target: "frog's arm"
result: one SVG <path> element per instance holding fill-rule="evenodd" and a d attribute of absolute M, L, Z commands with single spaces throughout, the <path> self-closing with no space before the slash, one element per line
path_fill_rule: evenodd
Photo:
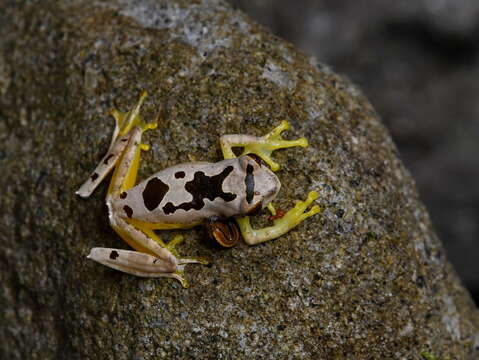
<path fill-rule="evenodd" d="M 312 190 L 305 201 L 298 201 L 293 208 L 288 211 L 285 215 L 273 221 L 274 225 L 259 229 L 253 229 L 250 223 L 250 218 L 246 217 L 238 218 L 236 219 L 245 242 L 250 245 L 258 244 L 270 240 L 275 239 L 283 235 L 295 227 L 304 220 L 320 212 L 320 208 L 318 205 L 314 205 L 309 211 L 305 211 L 312 202 L 318 198 L 318 193 Z"/>
<path fill-rule="evenodd" d="M 268 164 L 272 171 L 277 171 L 281 168 L 279 164 L 272 160 L 271 156 L 273 151 L 284 148 L 294 147 L 298 146 L 303 147 L 308 147 L 308 142 L 306 138 L 300 138 L 293 140 L 285 140 L 281 137 L 281 133 L 291 127 L 287 121 L 282 121 L 279 126 L 278 126 L 265 136 L 259 137 L 248 135 L 237 134 L 221 136 L 220 143 L 223 155 L 225 159 L 233 158 L 237 157 L 231 149 L 235 147 L 244 147 L 243 155 L 253 153 L 259 156 Z"/>

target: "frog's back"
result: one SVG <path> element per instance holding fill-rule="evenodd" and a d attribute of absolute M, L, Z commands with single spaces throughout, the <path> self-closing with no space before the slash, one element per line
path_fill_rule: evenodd
<path fill-rule="evenodd" d="M 148 224 L 153 228 L 171 228 L 176 224 L 185 226 L 198 224 L 211 217 L 230 217 L 238 214 L 238 209 L 241 198 L 237 194 L 226 189 L 235 189 L 244 185 L 244 179 L 237 175 L 239 166 L 237 159 L 228 159 L 215 163 L 202 162 L 184 163 L 173 166 L 156 173 L 136 186 L 121 193 L 118 199 L 114 200 L 112 205 L 127 218 L 141 221 Z"/>

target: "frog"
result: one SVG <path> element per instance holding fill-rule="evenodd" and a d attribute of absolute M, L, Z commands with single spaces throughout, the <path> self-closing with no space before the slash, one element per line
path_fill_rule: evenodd
<path fill-rule="evenodd" d="M 140 111 L 148 92 L 142 91 L 135 105 L 126 113 L 115 109 L 111 111 L 115 126 L 108 151 L 90 176 L 75 193 L 83 198 L 89 197 L 109 173 L 113 172 L 107 192 L 106 201 L 110 226 L 133 250 L 97 247 L 92 248 L 87 258 L 109 267 L 135 276 L 154 278 L 164 277 L 178 280 L 184 288 L 189 286 L 184 270 L 187 264 L 208 264 L 209 260 L 202 257 L 185 257 L 180 255 L 177 246 L 184 240 L 183 235 L 177 234 L 166 244 L 156 232 L 160 230 L 189 229 L 199 225 L 205 226 L 210 237 L 216 240 L 222 247 L 233 247 L 242 237 L 248 245 L 256 245 L 282 236 L 306 219 L 321 212 L 320 206 L 312 204 L 319 196 L 317 191 L 310 191 L 305 201 L 299 201 L 287 212 L 276 210 L 272 203 L 281 188 L 281 183 L 275 173 L 281 166 L 271 158 L 274 150 L 295 147 L 308 147 L 308 141 L 304 137 L 293 140 L 285 140 L 281 134 L 291 126 L 285 120 L 265 136 L 237 134 L 223 135 L 219 139 L 223 160 L 216 162 L 193 161 L 172 166 L 158 172 L 136 184 L 136 180 L 142 151 L 148 151 L 150 146 L 142 142 L 142 136 L 145 131 L 157 128 L 158 120 L 144 123 Z M 258 229 L 252 227 L 249 218 L 266 208 L 270 212 L 273 225 Z M 240 156 L 234 153 L 235 148 L 244 148 Z"/>

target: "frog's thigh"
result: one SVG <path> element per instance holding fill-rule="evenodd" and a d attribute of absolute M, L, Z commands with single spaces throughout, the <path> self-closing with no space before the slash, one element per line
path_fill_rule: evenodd
<path fill-rule="evenodd" d="M 295 206 L 286 213 L 282 218 L 274 220 L 274 224 L 275 225 L 259 229 L 253 229 L 250 223 L 250 218 L 248 217 L 238 218 L 237 221 L 242 235 L 246 243 L 250 245 L 258 244 L 270 240 L 275 239 L 285 234 L 306 219 L 320 212 L 319 206 L 315 205 L 308 211 L 304 212 L 312 202 L 318 198 L 318 193 L 313 191 L 308 194 L 307 200 L 297 202 Z"/>

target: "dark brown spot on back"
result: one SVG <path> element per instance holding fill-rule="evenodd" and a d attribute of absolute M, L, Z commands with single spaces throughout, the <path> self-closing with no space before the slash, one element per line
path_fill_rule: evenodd
<path fill-rule="evenodd" d="M 169 202 L 163 207 L 163 211 L 167 214 L 174 213 L 176 210 L 181 209 L 187 211 L 192 209 L 199 210 L 205 205 L 204 200 L 206 198 L 212 201 L 218 197 L 227 202 L 234 200 L 236 198 L 236 194 L 228 193 L 223 193 L 222 186 L 223 182 L 228 175 L 233 171 L 234 167 L 232 166 L 228 166 L 219 174 L 212 176 L 207 176 L 201 171 L 195 172 L 193 180 L 186 182 L 185 186 L 185 190 L 189 192 L 193 197 L 192 202 L 183 203 L 177 206 L 176 206 Z"/>
<path fill-rule="evenodd" d="M 168 214 L 173 213 L 180 207 L 175 207 L 172 202 L 168 202 L 167 204 L 163 206 L 163 210 L 165 214 Z"/>
<path fill-rule="evenodd" d="M 156 177 L 154 177 L 148 181 L 142 194 L 145 206 L 149 211 L 156 209 L 161 202 L 168 191 L 169 190 L 169 186 Z"/>
<path fill-rule="evenodd" d="M 114 251 L 111 251 L 109 258 L 113 260 L 114 260 L 119 257 L 119 253 L 117 251 L 113 250 Z"/>
<path fill-rule="evenodd" d="M 127 193 L 125 192 L 120 193 L 120 196 L 118 196 L 122 199 L 125 199 L 127 197 Z"/>
<path fill-rule="evenodd" d="M 185 176 L 185 172 L 183 171 L 179 171 L 177 172 L 176 172 L 174 176 L 176 176 L 174 177 L 178 179 L 180 178 L 184 178 Z"/>
<path fill-rule="evenodd" d="M 92 174 L 91 177 L 91 181 L 95 181 L 99 176 L 96 172 Z"/>
<path fill-rule="evenodd" d="M 116 155 L 113 154 L 111 154 L 107 156 L 104 161 L 104 164 L 107 165 L 110 159 Z"/>
<path fill-rule="evenodd" d="M 130 206 L 126 205 L 123 208 L 123 209 L 125 212 L 128 218 L 131 218 L 133 214 L 133 210 Z"/>

